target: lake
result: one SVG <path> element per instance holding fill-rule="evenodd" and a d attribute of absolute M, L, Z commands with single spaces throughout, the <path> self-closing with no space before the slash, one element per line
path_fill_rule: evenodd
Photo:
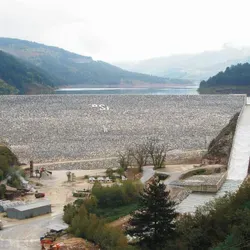
<path fill-rule="evenodd" d="M 58 89 L 55 94 L 87 94 L 87 95 L 91 94 L 102 95 L 102 94 L 107 95 L 113 94 L 128 95 L 198 95 L 197 88 L 195 85 L 194 87 L 176 88 L 66 88 Z"/>

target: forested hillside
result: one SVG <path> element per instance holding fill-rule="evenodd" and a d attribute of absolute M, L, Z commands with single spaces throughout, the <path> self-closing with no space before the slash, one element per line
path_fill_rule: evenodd
<path fill-rule="evenodd" d="M 18 89 L 8 84 L 1 79 L 0 80 L 0 95 L 7 95 L 14 94 L 18 94 L 19 90 L 18 92 Z"/>
<path fill-rule="evenodd" d="M 55 79 L 36 67 L 24 62 L 19 60 L 12 56 L 0 50 L 0 94 L 21 94 L 28 93 L 32 94 L 43 93 L 48 93 L 53 91 L 53 87 L 55 82 Z"/>
<path fill-rule="evenodd" d="M 37 43 L 22 40 L 5 38 L 0 38 L 0 49 L 4 51 L 29 62 L 33 64 L 47 72 L 52 76 L 58 79 L 57 85 L 65 86 L 80 85 L 114 85 L 124 83 L 132 84 L 136 82 L 145 83 L 178 83 L 178 79 L 173 81 L 169 79 L 160 77 L 126 71 L 102 61 L 95 61 L 90 57 L 83 56 L 72 53 L 56 47 L 47 46 Z"/>
<path fill-rule="evenodd" d="M 224 72 L 220 72 L 216 75 L 212 77 L 210 77 L 207 81 L 203 81 L 200 83 L 199 92 L 202 94 L 206 94 L 227 93 L 245 93 L 250 94 L 250 65 L 249 63 L 245 63 L 243 64 L 239 64 L 229 67 L 228 66 Z"/>

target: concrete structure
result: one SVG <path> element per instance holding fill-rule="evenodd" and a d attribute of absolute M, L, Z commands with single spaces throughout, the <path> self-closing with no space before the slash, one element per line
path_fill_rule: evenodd
<path fill-rule="evenodd" d="M 247 101 L 246 105 L 245 105 L 240 114 L 237 124 L 234 138 L 231 152 L 228 167 L 228 179 L 233 180 L 239 180 L 243 181 L 246 177 L 248 173 L 249 160 L 250 154 L 250 103 Z"/>
<path fill-rule="evenodd" d="M 177 212 L 184 213 L 188 212 L 193 213 L 197 207 L 203 205 L 211 200 L 215 197 L 219 197 L 223 196 L 227 192 L 235 192 L 240 186 L 246 177 L 248 172 L 248 168 L 250 152 L 250 116 L 250 99 L 245 97 L 244 101 L 244 105 L 239 116 L 234 137 L 228 165 L 228 172 L 226 180 L 219 191 L 214 195 L 206 195 L 206 196 L 199 194 L 190 194 L 177 208 Z"/>
<path fill-rule="evenodd" d="M 193 192 L 198 192 L 213 193 L 217 193 L 220 189 L 224 183 L 227 177 L 227 173 L 225 172 L 221 174 L 210 175 L 204 176 L 203 175 L 199 176 L 192 176 L 195 178 L 189 178 L 185 180 L 179 181 L 174 182 L 173 185 L 184 187 L 192 191 Z"/>
<path fill-rule="evenodd" d="M 21 219 L 31 218 L 37 216 L 46 214 L 51 213 L 51 205 L 49 201 L 45 200 L 39 202 L 22 205 L 7 209 L 7 214 L 8 218 Z"/>

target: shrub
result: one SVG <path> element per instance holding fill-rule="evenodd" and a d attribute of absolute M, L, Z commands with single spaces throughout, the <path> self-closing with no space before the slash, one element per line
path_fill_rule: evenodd
<path fill-rule="evenodd" d="M 92 194 L 96 197 L 98 205 L 98 207 L 103 208 L 111 207 L 109 208 L 125 205 L 136 201 L 140 190 L 141 190 L 141 185 L 135 182 L 129 181 L 125 181 L 124 180 L 123 185 L 118 185 L 116 184 L 110 187 L 103 187 L 100 183 L 96 182 L 93 187 L 92 190 Z"/>
<path fill-rule="evenodd" d="M 96 215 L 88 213 L 84 205 L 81 205 L 79 208 L 74 205 L 68 205 L 64 207 L 64 214 L 63 218 L 66 223 L 70 224 L 69 231 L 78 237 L 81 237 L 94 242 L 99 245 L 102 249 L 106 250 L 111 249 L 124 249 L 124 250 L 128 247 L 126 238 L 122 232 L 122 231 L 116 228 L 112 228 L 106 225 L 104 220 L 97 217 Z"/>

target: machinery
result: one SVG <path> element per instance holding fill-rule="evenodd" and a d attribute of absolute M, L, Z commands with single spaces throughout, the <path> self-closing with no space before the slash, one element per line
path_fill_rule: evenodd
<path fill-rule="evenodd" d="M 43 174 L 46 174 L 48 176 L 52 175 L 52 172 L 43 167 L 39 168 L 41 169 L 36 169 L 35 171 L 36 177 L 41 178 Z"/>
<path fill-rule="evenodd" d="M 61 236 L 65 234 L 66 234 L 66 230 L 68 227 L 67 225 L 59 224 L 53 224 L 48 227 L 49 231 L 44 236 L 40 237 L 41 248 L 43 249 L 47 249 L 52 250 L 60 249 L 62 245 L 62 243 L 55 243 L 56 239 Z"/>
<path fill-rule="evenodd" d="M 56 249 L 60 249 L 60 244 L 55 244 L 54 241 L 55 243 L 57 236 L 58 238 L 58 234 L 56 233 L 48 232 L 50 233 L 46 233 L 43 237 L 40 237 L 40 241 L 42 249 L 51 249 L 49 250 Z"/>

